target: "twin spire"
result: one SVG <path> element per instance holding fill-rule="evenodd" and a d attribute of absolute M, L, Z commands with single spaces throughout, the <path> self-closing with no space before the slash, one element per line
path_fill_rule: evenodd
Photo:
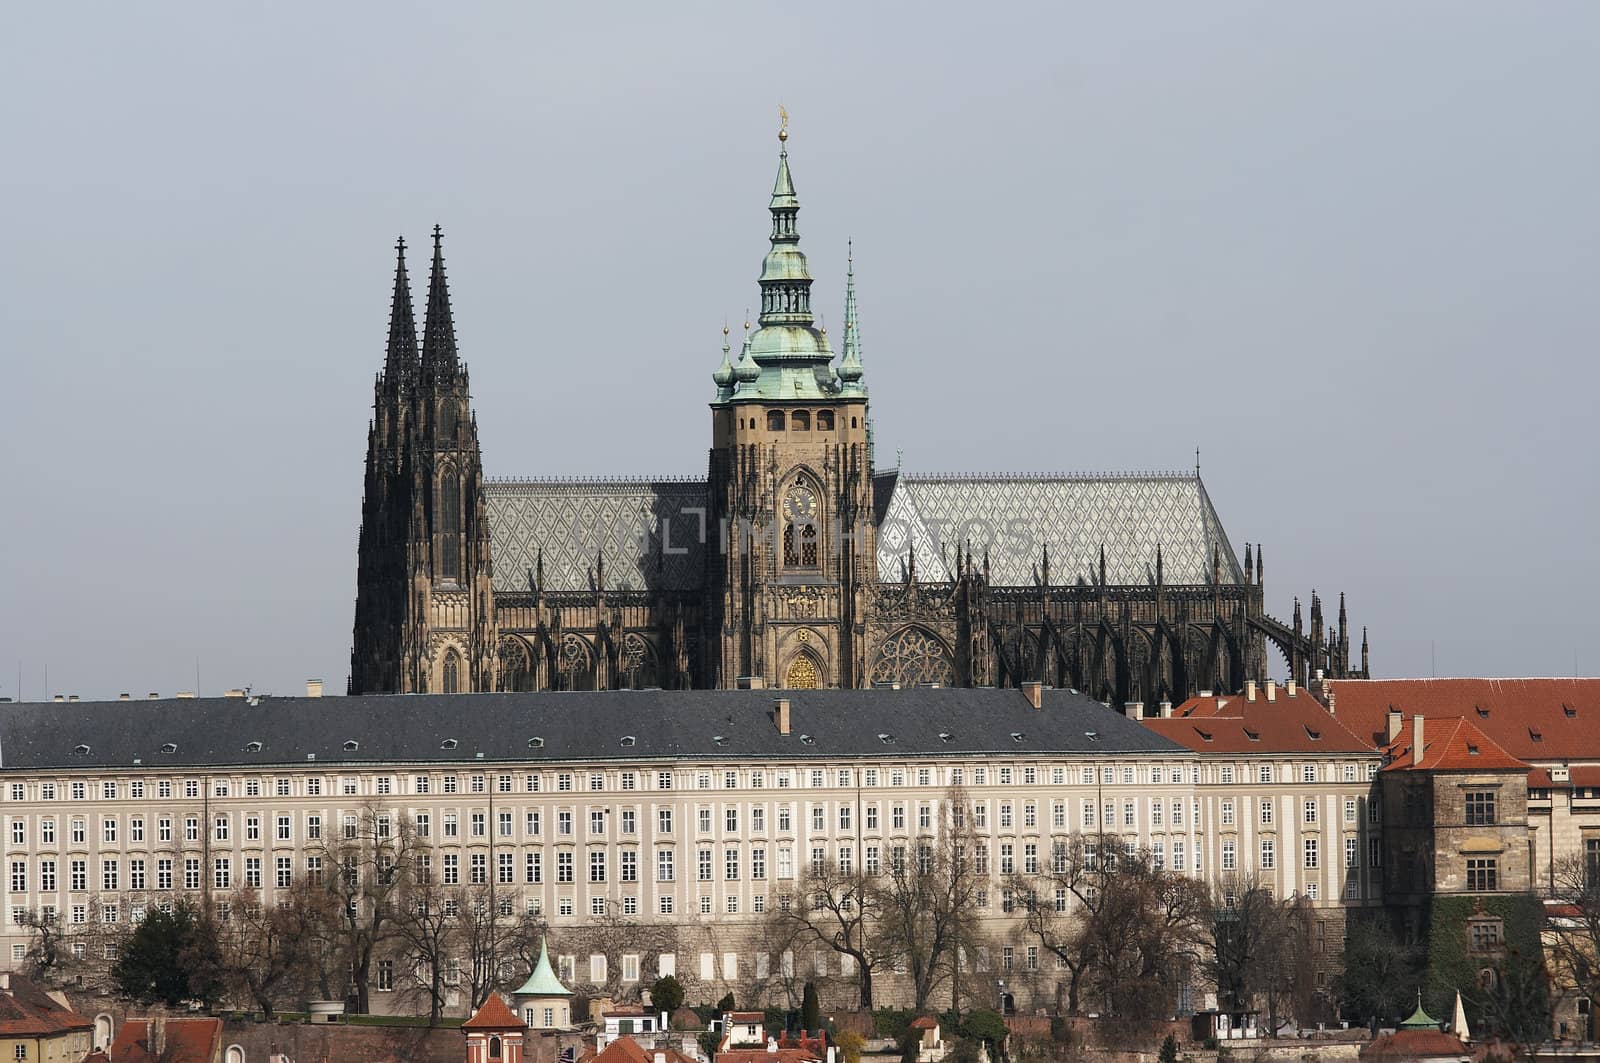
<path fill-rule="evenodd" d="M 397 262 L 384 376 L 387 384 L 394 389 L 408 388 L 415 384 L 453 379 L 460 367 L 442 252 L 442 228 L 436 225 L 433 232 L 434 249 L 430 276 L 426 317 L 420 354 L 405 256 L 405 242 L 402 237 L 397 243 Z"/>

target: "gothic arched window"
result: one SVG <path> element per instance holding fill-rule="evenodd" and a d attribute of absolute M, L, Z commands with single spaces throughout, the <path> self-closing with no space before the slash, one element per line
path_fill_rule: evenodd
<path fill-rule="evenodd" d="M 595 685 L 595 674 L 593 654 L 587 642 L 576 634 L 569 633 L 564 636 L 560 647 L 558 664 L 562 688 L 566 690 L 593 690 Z"/>
<path fill-rule="evenodd" d="M 641 635 L 631 632 L 623 637 L 618 662 L 618 687 L 626 689 L 641 689 L 660 685 L 656 667 L 656 656 L 648 641 Z"/>
<path fill-rule="evenodd" d="M 457 434 L 457 409 L 453 400 L 447 400 L 441 405 L 438 423 L 438 436 L 440 440 L 454 442 Z"/>
<path fill-rule="evenodd" d="M 793 660 L 785 674 L 784 687 L 790 689 L 815 689 L 821 686 L 819 671 L 815 661 L 808 654 L 802 653 Z"/>
<path fill-rule="evenodd" d="M 444 474 L 440 490 L 440 518 L 439 525 L 442 534 L 440 568 L 440 578 L 448 580 L 460 579 L 460 547 L 459 543 L 460 519 L 460 491 L 458 475 L 453 471 Z"/>
<path fill-rule="evenodd" d="M 903 687 L 932 684 L 950 685 L 954 680 L 953 662 L 943 643 L 925 629 L 913 626 L 897 631 L 882 643 L 871 674 L 871 683 L 897 683 Z"/>
<path fill-rule="evenodd" d="M 519 638 L 507 637 L 501 640 L 499 648 L 499 665 L 498 688 L 501 692 L 527 691 L 532 689 L 533 677 L 529 656 L 524 644 Z"/>
<path fill-rule="evenodd" d="M 446 653 L 442 666 L 442 692 L 451 694 L 460 692 L 459 680 L 460 664 L 459 658 L 453 649 Z"/>

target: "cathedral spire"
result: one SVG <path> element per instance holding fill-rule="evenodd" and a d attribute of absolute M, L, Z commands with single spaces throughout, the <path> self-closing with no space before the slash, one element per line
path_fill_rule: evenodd
<path fill-rule="evenodd" d="M 771 247 L 764 261 L 760 284 L 762 295 L 760 325 L 797 325 L 808 327 L 813 323 L 810 304 L 811 279 L 804 254 L 799 250 L 799 236 L 796 225 L 799 206 L 788 161 L 786 128 L 780 131 L 780 155 L 778 171 L 769 205 L 772 218 Z"/>
<path fill-rule="evenodd" d="M 458 359 L 451 307 L 442 254 L 442 228 L 436 224 L 433 231 L 434 248 L 429 286 L 428 301 L 421 360 L 424 379 L 434 379 L 453 376 L 458 369 Z"/>
<path fill-rule="evenodd" d="M 837 373 L 843 394 L 865 394 L 865 388 L 861 381 L 864 371 L 861 359 L 858 314 L 853 265 L 853 241 L 847 247 L 847 285 L 845 314 L 843 355 Z"/>
<path fill-rule="evenodd" d="M 397 261 L 384 375 L 386 383 L 393 389 L 409 384 L 417 366 L 417 337 L 409 282 L 405 260 L 405 242 L 402 236 L 397 242 Z"/>

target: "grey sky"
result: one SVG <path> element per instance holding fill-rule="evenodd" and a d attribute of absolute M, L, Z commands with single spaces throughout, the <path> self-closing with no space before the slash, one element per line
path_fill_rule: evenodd
<path fill-rule="evenodd" d="M 468 363 L 489 475 L 703 473 L 721 326 L 754 302 L 776 152 L 776 106 L 787 104 L 803 241 L 830 326 L 841 320 L 846 239 L 853 237 L 879 458 L 918 471 L 1186 468 L 1200 445 L 1206 483 L 1235 544 L 1264 541 L 1269 610 L 1287 619 L 1293 594 L 1349 592 L 1353 621 L 1370 626 L 1379 674 L 1439 674 L 1566 674 L 1600 670 L 1599 494 L 1594 421 L 1600 327 L 1600 6 L 1584 3 L 912 5 L 832 5 L 10 5 L 0 17 L 0 192 L 8 209 L 0 250 L 0 506 L 0 697 L 46 691 L 96 696 L 184 689 L 242 685 L 288 693 L 311 675 L 342 691 L 348 664 L 366 418 L 383 349 L 395 234 L 418 244 L 442 222 L 461 350 Z"/>

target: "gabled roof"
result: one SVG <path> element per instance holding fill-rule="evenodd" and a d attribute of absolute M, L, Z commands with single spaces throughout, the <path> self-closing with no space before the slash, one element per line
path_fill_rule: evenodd
<path fill-rule="evenodd" d="M 1513 770 L 1527 772 L 1528 765 L 1512 756 L 1468 720 L 1460 718 L 1423 718 L 1423 749 L 1420 754 L 1414 748 L 1412 722 L 1408 720 L 1396 740 L 1385 748 L 1390 760 L 1384 771 L 1492 771 Z"/>
<path fill-rule="evenodd" d="M 152 1029 L 160 1020 L 127 1020 L 117 1029 L 110 1055 L 116 1063 L 212 1063 L 221 1044 L 222 1021 L 215 1018 L 169 1019 L 162 1022 L 162 1051 L 152 1051 Z"/>
<path fill-rule="evenodd" d="M 498 992 L 494 990 L 473 1015 L 462 1024 L 462 1029 L 505 1030 L 525 1029 L 526 1025 L 512 1012 Z"/>
<path fill-rule="evenodd" d="M 1444 679 L 1328 680 L 1323 687 L 1324 700 L 1330 699 L 1334 713 L 1353 730 L 1383 745 L 1386 729 L 1386 715 L 1391 707 L 1408 716 L 1466 717 L 1513 756 L 1526 760 L 1600 759 L 1600 678 L 1448 678 Z"/>
<path fill-rule="evenodd" d="M 1170 718 L 1146 718 L 1142 722 L 1150 730 L 1188 748 L 1205 753 L 1264 754 L 1309 753 L 1332 754 L 1375 754 L 1374 746 L 1351 731 L 1302 688 L 1292 697 L 1280 687 L 1270 703 L 1259 691 L 1253 701 L 1242 695 L 1194 697 L 1178 706 Z"/>
<path fill-rule="evenodd" d="M 654 1063 L 654 1056 L 664 1055 L 666 1063 L 696 1063 L 698 1062 L 670 1048 L 659 1048 L 647 1051 L 630 1036 L 622 1036 L 612 1041 L 607 1047 L 592 1058 L 592 1063 Z"/>
<path fill-rule="evenodd" d="M 46 1037 L 69 1031 L 92 1028 L 92 1020 L 80 1015 L 53 998 L 44 989 L 19 974 L 11 974 L 8 989 L 0 992 L 0 1037 Z"/>
<path fill-rule="evenodd" d="M 1188 754 L 1185 750 L 1083 695 L 1045 689 L 1039 710 L 1019 691 L 981 688 L 881 689 L 861 690 L 604 691 L 501 694 L 373 695 L 337 698 L 231 698 L 12 704 L 0 716 L 0 771 L 126 769 L 137 762 L 152 768 L 180 769 L 201 766 L 343 766 L 426 763 L 443 766 L 548 765 L 603 761 L 642 762 L 696 758 L 718 762 L 1011 754 Z M 769 715 L 778 696 L 790 701 L 791 734 L 781 735 Z"/>
<path fill-rule="evenodd" d="M 1551 789 L 1600 788 L 1600 765 L 1576 765 L 1568 768 L 1568 778 L 1564 781 L 1557 781 L 1552 778 L 1551 768 L 1536 767 L 1529 772 L 1528 783 L 1529 788 Z"/>
<path fill-rule="evenodd" d="M 988 550 L 991 582 L 996 587 L 1034 587 L 1042 578 L 1039 568 L 1044 546 L 1050 547 L 1052 585 L 1091 584 L 1098 580 L 1100 550 L 1104 547 L 1109 585 L 1153 585 L 1157 548 L 1163 553 L 1163 579 L 1167 585 L 1211 585 L 1214 549 L 1220 551 L 1222 583 L 1242 583 L 1244 575 L 1200 478 L 1193 474 L 1021 476 L 1002 474 L 971 476 L 915 476 L 902 473 L 892 478 L 875 475 L 875 491 L 890 490 L 891 498 L 875 500 L 883 513 L 878 533 L 878 579 L 891 583 L 904 580 L 914 545 L 919 574 L 927 583 L 954 580 L 954 546 L 970 541 L 976 558 Z"/>
<path fill-rule="evenodd" d="M 1364 1059 L 1386 1059 L 1423 1060 L 1433 1058 L 1465 1057 L 1471 1054 L 1456 1035 L 1435 1029 L 1404 1029 L 1381 1036 L 1360 1050 L 1360 1056 Z"/>

